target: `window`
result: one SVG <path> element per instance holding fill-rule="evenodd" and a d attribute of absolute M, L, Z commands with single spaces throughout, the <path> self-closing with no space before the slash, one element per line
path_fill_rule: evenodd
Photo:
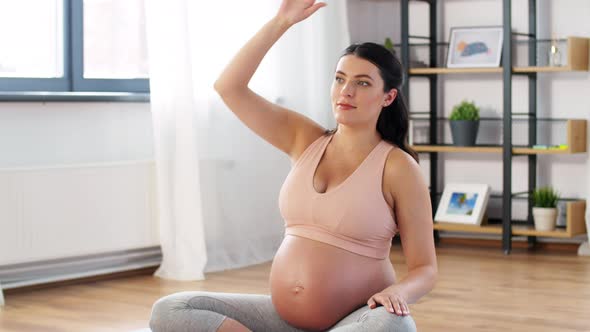
<path fill-rule="evenodd" d="M 144 0 L 0 0 L 0 91 L 25 91 L 90 92 L 149 92 L 147 46 L 145 31 Z"/>

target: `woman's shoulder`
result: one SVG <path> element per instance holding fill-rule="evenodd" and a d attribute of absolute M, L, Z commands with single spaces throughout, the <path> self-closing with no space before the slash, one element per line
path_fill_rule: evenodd
<path fill-rule="evenodd" d="M 400 148 L 394 145 L 395 146 L 391 149 L 387 158 L 383 173 L 383 188 L 389 198 L 390 197 L 392 202 L 397 201 L 400 196 L 407 195 L 408 190 L 412 191 L 417 188 L 426 186 L 426 180 L 418 163 L 411 155 Z"/>
<path fill-rule="evenodd" d="M 301 133 L 294 143 L 293 154 L 292 152 L 291 158 L 294 163 L 310 148 L 310 146 L 321 141 L 322 138 L 327 138 L 331 133 L 330 131 L 318 126 L 318 127 L 307 130 Z"/>
<path fill-rule="evenodd" d="M 421 175 L 421 170 L 419 165 L 413 157 L 398 146 L 387 142 L 389 144 L 393 147 L 389 150 L 384 169 L 384 176 L 392 180 L 396 183 L 405 179 L 410 179 Z"/>

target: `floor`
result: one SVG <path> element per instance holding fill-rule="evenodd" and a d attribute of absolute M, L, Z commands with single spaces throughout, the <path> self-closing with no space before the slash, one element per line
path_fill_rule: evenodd
<path fill-rule="evenodd" d="M 531 251 L 524 249 L 516 249 L 506 257 L 499 248 L 476 248 L 468 246 L 447 245 L 437 248 L 439 264 L 439 280 L 435 290 L 410 308 L 420 332 L 437 331 L 563 331 L 590 331 L 590 257 L 580 257 L 571 252 Z M 227 292 L 268 293 L 269 263 L 241 269 L 208 274 L 206 280 L 195 282 L 179 282 L 163 280 L 147 275 L 73 285 L 6 295 L 6 306 L 0 309 L 0 331 L 135 331 L 146 328 L 152 303 L 161 296 L 182 290 L 201 290 Z M 391 259 L 400 276 L 405 275 L 406 271 L 399 248 L 393 247 Z"/>

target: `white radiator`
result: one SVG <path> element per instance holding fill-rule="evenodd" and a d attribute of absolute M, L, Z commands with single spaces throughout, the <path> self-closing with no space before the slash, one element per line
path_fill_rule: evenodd
<path fill-rule="evenodd" d="M 158 236 L 155 197 L 155 167 L 153 161 L 133 161 L 116 163 L 34 168 L 0 169 L 0 283 L 4 289 L 15 287 L 82 276 L 91 271 L 120 271 L 123 265 L 140 267 L 157 265 L 159 259 Z"/>

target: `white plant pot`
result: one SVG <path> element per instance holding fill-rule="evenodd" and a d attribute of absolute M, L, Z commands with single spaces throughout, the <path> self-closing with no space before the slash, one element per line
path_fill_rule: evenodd
<path fill-rule="evenodd" d="M 533 207 L 532 211 L 535 227 L 536 230 L 541 231 L 551 231 L 555 229 L 557 216 L 557 209 L 553 208 Z"/>

